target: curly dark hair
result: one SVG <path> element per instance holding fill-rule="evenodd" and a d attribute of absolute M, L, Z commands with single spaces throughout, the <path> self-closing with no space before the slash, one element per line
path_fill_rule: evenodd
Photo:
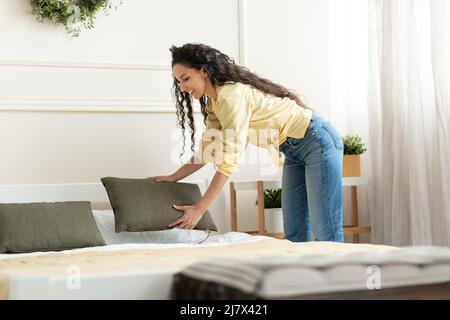
<path fill-rule="evenodd" d="M 282 98 L 287 97 L 294 101 L 301 107 L 308 108 L 294 92 L 280 85 L 259 76 L 243 66 L 236 64 L 232 58 L 216 49 L 204 44 L 196 43 L 187 43 L 180 47 L 171 46 L 170 50 L 172 54 L 172 67 L 176 64 L 181 64 L 189 68 L 199 70 L 203 67 L 209 79 L 214 86 L 220 86 L 228 82 L 238 82 L 250 85 L 266 93 L 271 94 Z M 192 98 L 189 93 L 180 91 L 178 80 L 174 76 L 172 92 L 176 102 L 178 124 L 181 128 L 183 136 L 183 149 L 180 157 L 185 153 L 185 132 L 186 116 L 191 132 L 191 151 L 194 152 L 195 141 L 194 137 L 195 133 L 192 104 Z M 205 110 L 206 104 L 206 96 L 202 96 L 199 100 L 205 124 L 207 120 L 207 114 Z"/>

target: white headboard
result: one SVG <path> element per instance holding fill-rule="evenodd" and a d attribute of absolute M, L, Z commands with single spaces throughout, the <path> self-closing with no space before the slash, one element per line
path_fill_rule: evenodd
<path fill-rule="evenodd" d="M 36 184 L 14 185 L 0 185 L 0 203 L 18 203 L 41 202 L 76 201 L 91 201 L 93 209 L 99 209 L 110 208 L 108 195 L 102 183 L 71 183 L 67 184 Z M 204 193 L 209 184 L 209 179 L 204 180 L 188 181 L 178 181 L 180 182 L 193 183 L 198 184 L 202 194 Z"/>

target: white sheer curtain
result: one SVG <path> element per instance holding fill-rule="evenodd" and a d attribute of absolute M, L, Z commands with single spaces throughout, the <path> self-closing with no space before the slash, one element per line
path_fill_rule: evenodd
<path fill-rule="evenodd" d="M 450 204 L 448 200 L 450 181 L 450 142 L 449 138 L 450 110 L 449 54 L 448 43 L 450 38 L 449 25 L 450 16 L 448 0 L 377 0 L 370 2 L 369 10 L 375 11 L 380 19 L 376 21 L 377 28 L 370 28 L 369 42 L 371 59 L 369 89 L 369 120 L 373 185 L 371 193 L 371 214 L 374 226 L 373 242 L 397 245 L 450 245 Z"/>
<path fill-rule="evenodd" d="M 361 206 L 367 206 L 372 222 L 372 242 L 401 246 L 410 245 L 450 245 L 450 49 L 450 1 L 446 0 L 330 0 L 330 53 L 332 104 L 331 120 L 335 122 L 342 133 L 359 134 L 367 141 L 368 151 L 363 158 L 363 173 L 371 176 L 371 184 L 367 193 L 362 193 L 360 198 Z"/>
<path fill-rule="evenodd" d="M 327 4 L 329 9 L 326 18 L 328 25 L 330 44 L 329 42 L 330 97 L 329 108 L 326 113 L 331 121 L 336 125 L 342 135 L 349 134 L 355 134 L 360 135 L 370 151 L 368 132 L 368 109 L 367 105 L 368 87 L 367 83 L 368 77 L 368 25 L 369 21 L 368 10 L 368 2 L 359 0 L 328 0 Z M 370 223 L 368 200 L 369 190 L 366 186 L 358 189 L 359 210 L 359 225 L 366 225 Z M 349 190 L 344 188 L 344 224 L 351 224 L 350 215 Z M 362 155 L 362 171 L 363 175 L 369 175 L 370 161 L 369 152 Z M 364 234 L 359 237 L 362 242 L 370 242 L 370 237 Z M 346 236 L 345 241 L 352 240 Z"/>

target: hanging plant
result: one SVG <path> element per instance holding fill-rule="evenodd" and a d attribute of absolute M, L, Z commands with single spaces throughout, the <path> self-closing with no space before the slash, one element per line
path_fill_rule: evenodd
<path fill-rule="evenodd" d="M 31 0 L 32 9 L 31 14 L 35 15 L 40 23 L 48 20 L 54 23 L 63 25 L 68 33 L 75 37 L 79 35 L 82 29 L 93 29 L 97 12 L 101 10 L 106 14 L 114 7 L 116 8 L 123 1 L 99 0 Z"/>

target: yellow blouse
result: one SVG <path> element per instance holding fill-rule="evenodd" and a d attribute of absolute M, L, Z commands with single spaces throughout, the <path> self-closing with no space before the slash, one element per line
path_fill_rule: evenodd
<path fill-rule="evenodd" d="M 237 170 L 237 164 L 239 156 L 244 150 L 248 142 L 258 146 L 266 148 L 269 152 L 275 164 L 279 166 L 283 164 L 279 147 L 288 137 L 302 138 L 309 124 L 313 112 L 298 105 L 291 99 L 277 97 L 271 94 L 267 94 L 247 84 L 229 82 L 221 86 L 216 87 L 217 93 L 217 100 L 208 98 L 205 110 L 207 114 L 207 124 L 203 133 L 199 149 L 195 156 L 201 163 L 215 162 L 215 169 L 228 177 Z"/>

